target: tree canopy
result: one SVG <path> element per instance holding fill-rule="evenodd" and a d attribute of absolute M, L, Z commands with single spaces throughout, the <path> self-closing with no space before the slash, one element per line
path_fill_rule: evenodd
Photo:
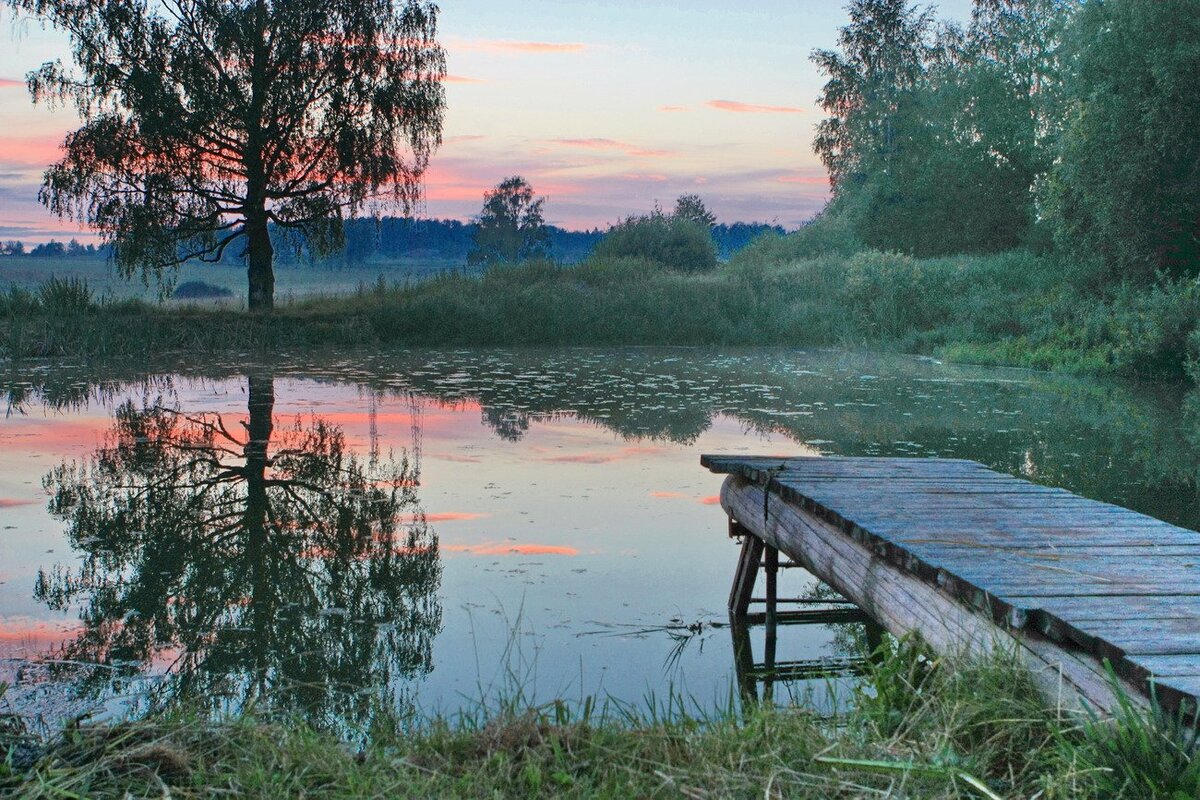
<path fill-rule="evenodd" d="M 923 255 L 1004 250 L 1036 240 L 1038 191 L 1056 156 L 1054 149 L 1063 112 L 1062 39 L 1079 3 L 1075 0 L 976 0 L 969 25 L 937 22 L 930 11 L 903 0 L 855 0 L 849 4 L 850 23 L 841 30 L 837 49 L 813 53 L 813 60 L 829 78 L 818 101 L 830 116 L 820 124 L 813 146 L 830 172 L 834 195 L 831 211 L 850 218 L 857 235 L 868 246 Z"/>
<path fill-rule="evenodd" d="M 474 238 L 475 247 L 468 256 L 468 263 L 488 266 L 501 263 L 511 263 L 549 255 L 550 232 L 545 223 L 542 210 L 547 198 L 535 198 L 531 185 L 521 176 L 513 176 L 502 181 L 493 189 L 485 192 L 483 208 L 478 218 Z"/>
<path fill-rule="evenodd" d="M 1195 89 L 1200 70 L 1200 14 L 1191 0 L 1121 0 L 1086 4 L 1069 34 L 1066 59 L 1071 67 L 1059 154 L 1047 184 L 1047 211 L 1056 224 L 1058 243 L 1068 252 L 1087 259 L 1098 259 L 1105 271 L 1146 281 L 1158 274 L 1194 276 L 1200 272 L 1200 97 Z"/>
<path fill-rule="evenodd" d="M 114 245 L 114 261 L 126 276 L 140 271 L 157 276 L 189 259 L 219 261 L 229 246 L 244 239 L 251 309 L 273 305 L 273 253 L 268 224 L 300 231 L 322 251 L 340 245 L 343 220 L 385 202 L 409 209 L 419 196 L 420 178 L 440 141 L 444 106 L 445 52 L 436 39 L 438 6 L 425 0 L 121 0 L 5 0 L 12 7 L 40 18 L 70 35 L 75 68 L 51 61 L 28 76 L 34 100 L 72 102 L 82 119 L 81 127 L 66 137 L 63 158 L 46 172 L 41 199 L 56 214 L 88 223 Z"/>

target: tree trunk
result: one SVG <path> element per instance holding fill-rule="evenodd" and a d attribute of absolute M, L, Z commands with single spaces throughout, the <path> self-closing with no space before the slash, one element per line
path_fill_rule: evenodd
<path fill-rule="evenodd" d="M 270 240 L 265 213 L 261 218 L 250 220 L 246 223 L 248 242 L 247 252 L 248 272 L 248 306 L 251 311 L 273 309 L 274 280 L 273 267 L 273 248 Z"/>
<path fill-rule="evenodd" d="M 252 640 L 251 646 L 255 671 L 248 697 L 253 697 L 255 689 L 260 696 L 266 689 L 266 671 L 270 641 L 271 622 L 276 612 L 272 600 L 277 594 L 270 585 L 269 544 L 269 500 L 266 481 L 269 462 L 269 451 L 273 428 L 274 388 L 272 374 L 249 374 L 248 379 L 248 412 L 247 441 L 244 448 L 245 476 L 247 487 L 246 504 L 242 522 L 246 537 L 245 558 L 250 568 L 249 586 L 250 606 L 248 612 Z"/>

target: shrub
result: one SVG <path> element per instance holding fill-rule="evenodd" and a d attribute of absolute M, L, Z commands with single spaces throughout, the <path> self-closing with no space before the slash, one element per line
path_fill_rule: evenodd
<path fill-rule="evenodd" d="M 43 308 L 47 311 L 55 313 L 75 313 L 87 310 L 92 304 L 92 292 L 85 281 L 75 277 L 65 279 L 52 277 L 46 281 L 42 283 L 38 290 L 38 298 Z"/>
<path fill-rule="evenodd" d="M 849 256 L 862 250 L 866 247 L 854 231 L 849 215 L 825 212 L 813 219 L 796 232 L 782 236 L 774 233 L 768 233 L 758 237 L 731 258 L 730 265 L 736 269 L 752 264 L 782 264 L 831 255 Z"/>
<path fill-rule="evenodd" d="M 709 230 L 696 222 L 655 213 L 647 216 L 630 217 L 612 228 L 596 246 L 592 259 L 603 261 L 627 258 L 640 258 L 649 260 L 666 269 L 684 272 L 699 272 L 713 270 L 717 264 L 717 251 Z"/>
<path fill-rule="evenodd" d="M 861 331 L 868 336 L 892 339 L 907 333 L 924 328 L 935 312 L 933 293 L 925 291 L 922 269 L 913 258 L 901 254 L 868 251 L 856 255 L 847 261 L 846 292 L 848 301 Z"/>

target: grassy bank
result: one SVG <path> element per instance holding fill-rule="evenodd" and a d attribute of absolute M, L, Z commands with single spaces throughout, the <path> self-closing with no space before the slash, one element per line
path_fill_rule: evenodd
<path fill-rule="evenodd" d="M 1102 292 L 1080 290 L 1081 277 L 1050 259 L 1025 252 L 919 260 L 881 252 L 797 254 L 789 239 L 766 240 L 743 251 L 731 262 L 709 273 L 678 273 L 639 259 L 595 260 L 573 268 L 540 263 L 495 268 L 483 276 L 448 275 L 409 287 L 380 285 L 347 297 L 292 301 L 263 316 L 222 309 L 162 307 L 135 301 L 97 303 L 78 283 L 58 281 L 34 291 L 15 289 L 0 296 L 0 352 L 11 357 L 130 355 L 149 353 L 360 346 L 569 345 L 759 345 L 863 347 L 933 354 L 956 360 L 1083 372 L 1182 378 L 1199 349 L 1200 289 L 1192 282 L 1165 282 L 1139 289 L 1125 286 Z"/>
<path fill-rule="evenodd" d="M 850 710 L 832 719 L 801 709 L 756 708 L 743 716 L 732 711 L 699 719 L 678 710 L 550 706 L 522 711 L 512 708 L 427 722 L 410 731 L 382 722 L 364 746 L 350 746 L 301 724 L 245 716 L 216 723 L 183 714 L 103 727 L 77 727 L 60 736 L 31 768 L 0 767 L 0 791 L 29 798 L 92 797 L 487 797 L 779 797 L 812 798 L 889 796 L 935 798 L 1006 797 L 1091 798 L 1194 797 L 1200 789 L 1200 767 L 1194 737 L 1168 720 L 1131 711 L 1105 724 L 1044 705 L 1027 674 L 1009 657 L 1000 655 L 985 662 L 935 659 L 920 647 L 895 647 L 872 670 Z"/>

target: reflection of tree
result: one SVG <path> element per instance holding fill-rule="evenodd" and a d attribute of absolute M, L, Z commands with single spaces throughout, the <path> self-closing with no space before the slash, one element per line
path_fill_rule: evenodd
<path fill-rule="evenodd" d="M 219 415 L 190 416 L 158 405 L 121 405 L 106 442 L 84 465 L 64 464 L 46 476 L 51 512 L 67 522 L 71 544 L 84 554 L 81 567 L 40 574 L 36 596 L 57 610 L 83 600 L 83 630 L 59 659 L 105 664 L 115 669 L 91 671 L 81 679 L 90 692 L 116 691 L 142 669 L 168 667 L 160 701 L 190 697 L 221 704 L 256 703 L 302 712 L 321 724 L 354 724 L 366 721 L 374 703 L 403 680 L 431 670 L 431 646 L 442 614 L 435 594 L 441 577 L 435 535 L 425 524 L 416 492 L 420 464 L 406 457 L 375 471 L 349 452 L 341 430 L 317 418 L 276 429 L 272 377 L 253 374 L 249 379 L 249 417 L 237 427 Z"/>

